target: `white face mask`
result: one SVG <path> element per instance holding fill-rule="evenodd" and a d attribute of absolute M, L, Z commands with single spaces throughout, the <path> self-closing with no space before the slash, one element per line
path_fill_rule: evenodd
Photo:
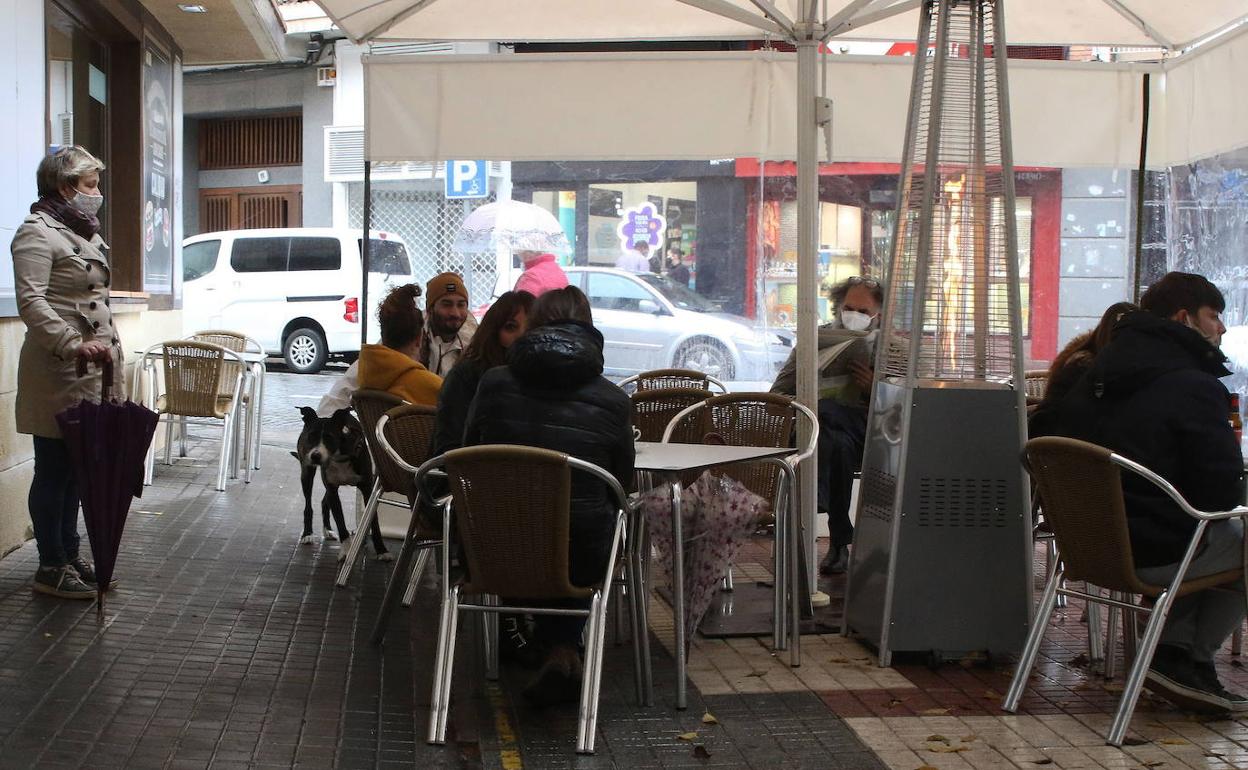
<path fill-rule="evenodd" d="M 855 331 L 865 331 L 869 329 L 874 321 L 874 317 L 862 312 L 849 310 L 840 310 L 840 317 L 842 325 L 845 329 Z"/>
<path fill-rule="evenodd" d="M 77 190 L 74 196 L 69 202 L 71 206 L 88 216 L 95 216 L 103 204 L 104 199 L 103 195 L 85 193 Z"/>

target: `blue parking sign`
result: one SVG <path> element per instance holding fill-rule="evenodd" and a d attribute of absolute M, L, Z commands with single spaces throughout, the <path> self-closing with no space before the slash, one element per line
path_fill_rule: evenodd
<path fill-rule="evenodd" d="M 483 198 L 489 196 L 488 181 L 488 161 L 445 161 L 445 198 L 452 199 Z"/>

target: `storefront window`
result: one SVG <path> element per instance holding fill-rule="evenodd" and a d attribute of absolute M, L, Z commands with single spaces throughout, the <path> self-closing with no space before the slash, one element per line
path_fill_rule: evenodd
<path fill-rule="evenodd" d="M 73 144 L 82 146 L 109 166 L 108 137 L 109 65 L 107 48 L 88 33 L 87 29 L 57 4 L 49 2 L 46 6 L 47 98 L 47 142 L 50 148 Z M 101 176 L 101 192 L 109 199 L 109 174 L 107 170 Z M 103 235 L 107 239 L 107 215 Z"/>

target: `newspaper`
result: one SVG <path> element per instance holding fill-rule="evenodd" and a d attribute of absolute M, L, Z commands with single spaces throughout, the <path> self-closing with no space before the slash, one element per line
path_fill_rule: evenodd
<path fill-rule="evenodd" d="M 819 349 L 817 359 L 817 369 L 819 373 L 818 392 L 819 399 L 832 399 L 844 404 L 855 406 L 861 405 L 864 394 L 853 376 L 851 364 L 856 362 L 868 367 L 872 365 L 871 356 L 870 333 L 839 329 L 825 331 L 819 340 L 827 345 Z"/>
<path fill-rule="evenodd" d="M 861 406 L 863 393 L 853 380 L 850 364 L 855 361 L 861 362 L 868 367 L 872 366 L 873 350 L 878 331 L 864 332 L 851 331 L 829 324 L 818 328 L 818 352 L 816 358 L 816 369 L 819 373 L 818 392 L 819 398 L 831 398 L 839 402 L 854 406 Z M 796 395 L 796 348 L 776 376 L 771 392 L 792 396 Z"/>

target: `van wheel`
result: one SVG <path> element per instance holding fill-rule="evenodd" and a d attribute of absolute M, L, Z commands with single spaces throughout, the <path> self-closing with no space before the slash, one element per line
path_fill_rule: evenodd
<path fill-rule="evenodd" d="M 327 344 L 322 334 L 316 330 L 308 328 L 300 328 L 291 333 L 284 342 L 283 349 L 283 356 L 288 367 L 294 372 L 310 374 L 320 371 L 325 364 L 328 356 Z"/>

